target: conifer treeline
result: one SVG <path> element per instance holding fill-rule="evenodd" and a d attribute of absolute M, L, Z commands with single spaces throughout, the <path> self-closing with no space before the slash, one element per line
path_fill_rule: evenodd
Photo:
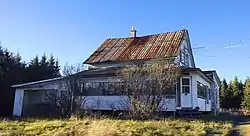
<path fill-rule="evenodd" d="M 220 90 L 220 107 L 228 109 L 235 108 L 239 109 L 242 108 L 250 109 L 250 81 L 248 77 L 243 84 L 241 80 L 240 82 L 236 76 L 233 80 L 229 81 L 229 83 L 224 79 L 222 80 Z"/>
<path fill-rule="evenodd" d="M 14 98 L 14 88 L 11 88 L 11 85 L 17 84 L 34 81 L 57 77 L 61 76 L 60 71 L 60 67 L 59 62 L 55 59 L 53 55 L 52 55 L 48 57 L 44 54 L 40 59 L 37 55 L 29 62 L 24 62 L 19 54 L 15 54 L 5 49 L 0 46 L 0 110 L 0 116 L 8 116 L 12 115 L 13 106 Z"/>

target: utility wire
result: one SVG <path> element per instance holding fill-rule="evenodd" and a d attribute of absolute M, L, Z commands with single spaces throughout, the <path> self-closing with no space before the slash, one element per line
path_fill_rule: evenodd
<path fill-rule="evenodd" d="M 230 48 L 234 48 L 250 42 L 250 38 L 246 38 L 248 39 L 241 40 L 237 40 L 222 44 L 207 45 L 194 47 L 193 46 L 192 50 L 197 51 L 204 49 L 217 48 L 225 48 L 229 49 Z"/>

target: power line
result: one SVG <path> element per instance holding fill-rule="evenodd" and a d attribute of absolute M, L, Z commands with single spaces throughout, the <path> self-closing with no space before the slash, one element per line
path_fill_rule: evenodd
<path fill-rule="evenodd" d="M 194 51 L 198 51 L 203 49 L 218 48 L 225 48 L 229 49 L 230 48 L 234 48 L 250 42 L 250 38 L 246 38 L 248 39 L 238 40 L 232 41 L 227 43 L 221 44 L 206 45 L 194 47 L 192 48 Z"/>

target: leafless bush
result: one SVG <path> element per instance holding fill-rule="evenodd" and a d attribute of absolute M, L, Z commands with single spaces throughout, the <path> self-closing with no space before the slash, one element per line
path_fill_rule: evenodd
<path fill-rule="evenodd" d="M 163 106 L 167 103 L 166 98 L 167 94 L 173 90 L 174 93 L 177 80 L 180 72 L 176 66 L 172 65 L 172 59 L 157 59 L 153 64 L 149 64 L 142 62 L 138 62 L 134 64 L 124 68 L 117 72 L 117 76 L 119 83 L 117 85 L 123 98 L 125 103 L 122 103 L 122 106 L 126 106 L 128 110 L 130 116 L 137 119 L 146 119 L 152 117 L 157 111 L 162 110 Z"/>
<path fill-rule="evenodd" d="M 84 96 L 80 96 L 80 95 L 83 91 L 83 81 L 80 77 L 73 75 L 83 70 L 83 66 L 82 65 L 70 66 L 66 64 L 63 70 L 63 75 L 66 76 L 59 81 L 58 80 L 58 85 L 57 90 L 52 93 L 50 92 L 48 92 L 46 96 L 54 103 L 55 108 L 61 116 L 69 117 L 73 114 L 78 112 L 81 107 L 82 104 L 86 101 L 86 97 Z"/>

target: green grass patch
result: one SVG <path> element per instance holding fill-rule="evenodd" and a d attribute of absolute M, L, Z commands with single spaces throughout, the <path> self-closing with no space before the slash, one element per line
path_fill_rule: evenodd
<path fill-rule="evenodd" d="M 79 135 L 94 136 L 149 136 L 155 135 L 153 136 L 184 135 L 193 135 L 200 136 L 209 134 L 214 135 L 228 135 L 233 125 L 227 122 L 204 121 L 200 120 L 171 119 L 167 119 L 158 121 L 146 121 L 126 120 L 104 119 L 94 119 L 84 118 L 86 119 L 74 120 L 55 120 L 37 119 L 33 119 L 21 121 L 1 120 L 0 125 L 0 135 L 6 136 L 27 135 L 32 136 L 41 135 L 48 136 L 52 135 L 57 136 L 75 136 Z"/>

